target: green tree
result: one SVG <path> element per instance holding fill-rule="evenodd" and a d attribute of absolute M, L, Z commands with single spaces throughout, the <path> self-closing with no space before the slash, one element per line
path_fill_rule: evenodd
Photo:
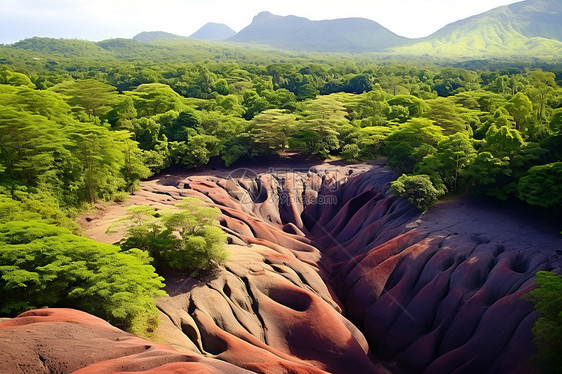
<path fill-rule="evenodd" d="M 134 106 L 132 98 L 127 95 L 122 102 L 116 107 L 117 114 L 116 127 L 117 129 L 133 131 L 134 127 L 132 122 L 137 116 L 137 112 Z"/>
<path fill-rule="evenodd" d="M 184 108 L 180 95 L 175 92 L 172 88 L 167 85 L 159 83 L 150 83 L 148 84 L 142 84 L 134 90 L 126 93 L 132 97 L 136 109 L 139 116 L 144 117 L 152 116 L 170 111 L 170 110 L 179 111 Z"/>
<path fill-rule="evenodd" d="M 79 107 L 88 115 L 88 119 L 99 116 L 110 110 L 112 105 L 118 102 L 118 98 L 116 88 L 101 82 L 95 79 L 83 79 L 85 80 L 67 81 L 53 87 L 52 90 L 66 96 L 70 105 Z"/>
<path fill-rule="evenodd" d="M 210 135 L 198 135 L 190 136 L 186 143 L 184 154 L 181 160 L 181 163 L 189 167 L 196 167 L 205 165 L 209 162 L 211 157 L 218 156 L 223 147 L 217 137 Z"/>
<path fill-rule="evenodd" d="M 348 144 L 344 146 L 342 150 L 341 155 L 345 160 L 350 160 L 350 161 L 354 160 L 358 160 L 360 155 L 361 151 L 358 145 L 356 144 Z"/>
<path fill-rule="evenodd" d="M 147 251 L 160 266 L 165 265 L 175 269 L 188 271 L 195 275 L 202 271 L 210 270 L 226 261 L 229 254 L 225 247 L 226 241 L 226 234 L 217 225 L 218 209 L 205 206 L 196 198 L 186 198 L 173 209 L 159 212 L 157 217 L 156 211 L 148 206 L 136 206 L 128 208 L 129 214 L 120 220 L 120 224 L 124 223 L 128 228 L 126 237 L 121 241 L 121 246 L 125 249 L 137 247 Z"/>
<path fill-rule="evenodd" d="M 392 183 L 391 181 L 391 188 L 395 195 L 406 199 L 420 210 L 427 210 L 437 199 L 441 194 L 433 185 L 429 176 L 425 175 L 406 175 L 404 174 Z"/>
<path fill-rule="evenodd" d="M 415 165 L 419 162 L 426 156 L 435 152 L 435 148 L 440 140 L 443 139 L 442 129 L 426 119 L 413 119 L 401 126 L 386 138 L 383 149 L 388 158 L 388 166 L 400 173 L 411 173 L 414 169 Z"/>
<path fill-rule="evenodd" d="M 13 316 L 30 309 L 45 307 L 66 307 L 75 308 L 91 313 L 107 320 L 116 326 L 137 333 L 150 333 L 159 322 L 153 297 L 164 296 L 162 279 L 154 272 L 154 268 L 148 264 L 148 256 L 139 250 L 120 251 L 118 247 L 96 242 L 86 238 L 73 235 L 68 230 L 38 221 L 13 221 L 0 224 L 0 287 L 1 313 Z"/>
<path fill-rule="evenodd" d="M 67 171 L 65 167 L 70 160 L 71 156 L 68 151 L 69 141 L 61 126 L 43 117 L 13 110 L 4 106 L 0 111 L 0 147 L 2 151 L 0 159 L 10 177 L 17 180 L 22 180 L 32 186 L 36 186 L 48 179 L 63 179 L 62 173 Z M 54 166 L 60 165 L 59 170 Z"/>
<path fill-rule="evenodd" d="M 288 146 L 290 137 L 297 132 L 296 120 L 296 116 L 287 112 L 287 111 L 276 109 L 271 109 L 263 112 L 256 116 L 252 121 L 251 135 L 255 143 L 261 144 L 263 146 L 268 149 L 278 151 L 276 150 L 284 151 Z"/>
<path fill-rule="evenodd" d="M 562 133 L 562 108 L 557 108 L 559 109 L 554 110 L 551 117 L 549 124 L 551 130 L 556 133 Z"/>
<path fill-rule="evenodd" d="M 541 271 L 537 273 L 536 283 L 538 287 L 529 293 L 529 299 L 535 303 L 535 309 L 539 312 L 539 316 L 532 329 L 535 343 L 538 349 L 538 356 L 536 361 L 542 373 L 560 373 L 562 366 L 562 357 L 560 354 L 560 348 L 562 345 L 562 276 L 551 272 Z"/>
<path fill-rule="evenodd" d="M 555 80 L 555 74 L 550 72 L 546 72 L 539 70 L 535 70 L 529 74 L 527 78 L 529 83 L 525 90 L 528 96 L 533 102 L 533 106 L 535 110 L 537 122 L 541 123 L 544 121 L 545 109 L 548 97 L 554 92 L 555 87 L 557 87 Z"/>
<path fill-rule="evenodd" d="M 457 133 L 442 140 L 438 143 L 435 155 L 429 157 L 435 157 L 438 163 L 434 171 L 439 173 L 447 189 L 452 192 L 457 192 L 459 176 L 472 162 L 476 156 L 476 152 L 468 136 L 461 133 Z"/>
<path fill-rule="evenodd" d="M 562 162 L 556 162 L 545 165 L 537 165 L 530 168 L 527 175 L 520 179 L 518 185 L 519 198 L 531 205 L 541 206 L 547 208 L 552 208 L 559 211 L 562 209 Z"/>
<path fill-rule="evenodd" d="M 463 178 L 467 184 L 476 190 L 487 194 L 493 196 L 505 199 L 507 194 L 502 188 L 506 185 L 501 182 L 513 174 L 510 165 L 510 161 L 509 157 L 496 157 L 490 152 L 483 151 L 478 153 L 474 160 L 463 172 Z"/>
<path fill-rule="evenodd" d="M 36 90 L 23 86 L 17 87 L 0 85 L 0 104 L 12 109 L 42 116 L 50 120 L 59 124 L 66 124 L 73 121 L 71 111 L 71 107 L 63 100 L 61 96 L 52 91 L 40 90 Z"/>
<path fill-rule="evenodd" d="M 329 155 L 331 151 L 339 148 L 339 140 L 338 140 L 336 128 L 330 120 L 322 119 L 311 119 L 300 122 L 299 130 L 293 137 L 297 144 L 302 145 L 305 151 L 311 155 L 326 159 Z"/>
<path fill-rule="evenodd" d="M 527 96 L 523 92 L 519 92 L 511 98 L 506 106 L 506 108 L 513 117 L 515 121 L 516 129 L 520 131 L 525 134 L 528 127 L 528 121 L 532 115 L 532 111 L 533 107 L 531 102 Z"/>

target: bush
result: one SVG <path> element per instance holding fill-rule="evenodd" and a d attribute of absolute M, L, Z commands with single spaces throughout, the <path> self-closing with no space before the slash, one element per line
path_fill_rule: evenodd
<path fill-rule="evenodd" d="M 395 195 L 406 199 L 420 210 L 427 210 L 431 204 L 437 200 L 437 199 L 443 192 L 436 189 L 433 185 L 429 176 L 421 174 L 422 175 L 403 175 L 395 181 L 391 183 L 391 188 Z"/>
<path fill-rule="evenodd" d="M 96 242 L 92 240 L 74 235 L 69 230 L 35 220 L 25 222 L 17 221 L 0 224 L 0 312 L 13 316 L 30 309 L 49 307 L 66 307 L 79 309 L 98 316 L 118 327 L 140 334 L 150 333 L 157 324 L 158 316 L 153 297 L 164 296 L 162 278 L 157 275 L 149 262 L 147 254 L 137 249 L 121 252 L 118 247 Z"/>

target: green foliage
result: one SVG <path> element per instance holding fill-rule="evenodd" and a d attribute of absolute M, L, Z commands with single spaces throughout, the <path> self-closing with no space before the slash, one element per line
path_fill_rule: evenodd
<path fill-rule="evenodd" d="M 476 152 L 468 136 L 461 133 L 457 133 L 439 141 L 435 154 L 429 155 L 422 160 L 421 164 L 417 165 L 416 172 L 421 174 L 428 173 L 430 174 L 437 173 L 440 179 L 439 181 L 433 180 L 434 184 L 439 185 L 444 184 L 447 190 L 453 192 L 457 192 L 459 178 L 462 172 L 472 163 L 476 156 Z"/>
<path fill-rule="evenodd" d="M 133 100 L 135 108 L 139 116 L 143 116 L 145 117 L 152 116 L 172 110 L 179 111 L 183 108 L 183 104 L 180 95 L 178 94 L 167 85 L 158 83 L 151 83 L 147 84 L 143 84 L 127 94 L 131 96 Z"/>
<path fill-rule="evenodd" d="M 534 166 L 530 168 L 527 175 L 519 179 L 518 188 L 519 197 L 524 201 L 531 205 L 536 205 L 557 210 L 559 213 L 562 208 L 562 162 L 550 163 L 552 164 Z"/>
<path fill-rule="evenodd" d="M 562 345 L 562 276 L 554 273 L 544 271 L 540 271 L 537 274 L 536 282 L 538 287 L 529 293 L 529 299 L 535 303 L 535 308 L 539 313 L 539 317 L 532 329 L 535 343 L 539 352 L 536 362 L 542 373 L 560 373 L 562 366 L 562 357 L 560 354 L 560 348 Z"/>
<path fill-rule="evenodd" d="M 297 132 L 296 120 L 296 116 L 279 109 L 270 109 L 258 115 L 252 120 L 253 124 L 251 132 L 254 142 L 268 149 L 284 151 L 288 146 L 290 137 Z"/>
<path fill-rule="evenodd" d="M 226 235 L 216 224 L 216 220 L 219 213 L 218 209 L 204 206 L 197 198 L 187 198 L 173 209 L 159 212 L 148 206 L 135 206 L 128 208 L 129 214 L 117 223 L 127 225 L 127 235 L 121 242 L 122 249 L 139 248 L 149 253 L 160 267 L 165 266 L 189 272 L 193 275 L 208 271 L 225 262 L 229 254 L 225 247 L 226 241 Z"/>
<path fill-rule="evenodd" d="M 395 195 L 406 199 L 420 210 L 427 210 L 437 199 L 442 194 L 433 185 L 429 176 L 425 175 L 406 175 L 404 174 L 391 183 L 391 188 Z"/>
<path fill-rule="evenodd" d="M 443 137 L 441 128 L 432 124 L 432 122 L 426 119 L 413 119 L 399 127 L 386 138 L 384 146 L 384 150 L 388 157 L 388 165 L 399 172 L 404 173 L 409 173 L 413 171 L 416 163 L 421 161 L 424 157 L 435 152 L 435 148 L 437 144 Z"/>
<path fill-rule="evenodd" d="M 389 166 L 401 173 L 427 174 L 438 191 L 461 192 L 469 190 L 503 198 L 519 196 L 518 184 L 532 166 L 560 162 L 559 141 L 562 95 L 555 64 L 544 61 L 441 61 L 435 66 L 427 59 L 404 62 L 380 56 L 314 55 L 202 42 L 181 38 L 145 42 L 117 39 L 98 43 L 40 38 L 34 38 L 9 46 L 0 46 L 0 66 L 0 185 L 8 191 L 22 191 L 22 187 L 38 190 L 43 202 L 49 200 L 63 209 L 74 209 L 84 203 L 113 198 L 134 191 L 140 179 L 171 166 L 200 167 L 220 158 L 227 167 L 248 156 L 280 152 L 289 149 L 323 159 L 335 156 L 356 160 L 368 160 L 387 154 Z M 445 47 L 438 42 L 433 50 Z"/>
<path fill-rule="evenodd" d="M 63 95 L 69 97 L 68 101 L 71 106 L 76 106 L 82 109 L 88 116 L 88 120 L 92 117 L 97 117 L 103 114 L 111 108 L 111 105 L 116 103 L 118 99 L 115 87 L 109 85 L 94 79 L 83 79 L 85 80 L 70 81 L 64 82 L 52 88 L 52 90 Z"/>
<path fill-rule="evenodd" d="M 118 247 L 100 243 L 85 238 L 72 235 L 68 230 L 39 221 L 13 221 L 0 224 L 0 288 L 1 312 L 13 316 L 30 309 L 45 307 L 67 307 L 76 308 L 100 316 L 116 326 L 140 333 L 139 328 L 147 324 L 152 330 L 157 322 L 157 312 L 153 299 L 157 296 L 164 296 L 162 279 L 155 274 L 153 267 L 149 265 L 147 255 L 138 250 L 120 252 Z"/>

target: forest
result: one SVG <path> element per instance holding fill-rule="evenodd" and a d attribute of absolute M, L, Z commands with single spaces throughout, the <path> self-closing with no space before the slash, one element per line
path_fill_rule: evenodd
<path fill-rule="evenodd" d="M 396 195 L 403 197 L 423 211 L 439 199 L 472 193 L 531 207 L 558 221 L 562 210 L 562 66 L 538 61 L 477 61 L 458 63 L 438 59 L 403 62 L 363 55 L 321 55 L 210 45 L 201 42 L 153 44 L 117 39 L 96 43 L 80 41 L 33 38 L 0 48 L 0 272 L 0 314 L 13 316 L 28 309 L 47 306 L 71 306 L 101 316 L 117 326 L 141 333 L 151 330 L 156 311 L 152 298 L 163 295 L 163 278 L 155 272 L 154 259 L 137 245 L 119 246 L 105 245 L 83 237 L 73 218 L 98 201 L 122 201 L 138 187 L 139 181 L 172 167 L 197 168 L 210 164 L 231 167 L 248 158 L 299 153 L 315 160 L 341 159 L 351 163 L 386 158 L 388 166 L 400 176 L 391 186 Z"/>

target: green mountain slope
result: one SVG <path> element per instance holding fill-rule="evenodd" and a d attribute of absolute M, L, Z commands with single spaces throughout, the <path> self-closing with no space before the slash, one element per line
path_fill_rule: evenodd
<path fill-rule="evenodd" d="M 232 37 L 228 41 L 269 45 L 273 47 L 291 50 L 302 50 L 320 52 L 345 52 L 354 53 L 382 51 L 390 47 L 404 44 L 408 39 L 398 36 L 374 21 L 360 18 L 349 18 L 319 21 L 312 21 L 302 17 L 290 16 L 285 17 L 274 15 L 268 12 L 263 12 L 255 16 L 251 24 Z"/>
<path fill-rule="evenodd" d="M 485 56 L 502 55 L 555 56 L 562 51 L 562 0 L 528 0 L 521 2 L 496 8 L 489 11 L 448 25 L 426 38 L 416 40 L 412 44 L 394 49 L 397 52 L 405 54 L 420 54 L 458 56 Z"/>

